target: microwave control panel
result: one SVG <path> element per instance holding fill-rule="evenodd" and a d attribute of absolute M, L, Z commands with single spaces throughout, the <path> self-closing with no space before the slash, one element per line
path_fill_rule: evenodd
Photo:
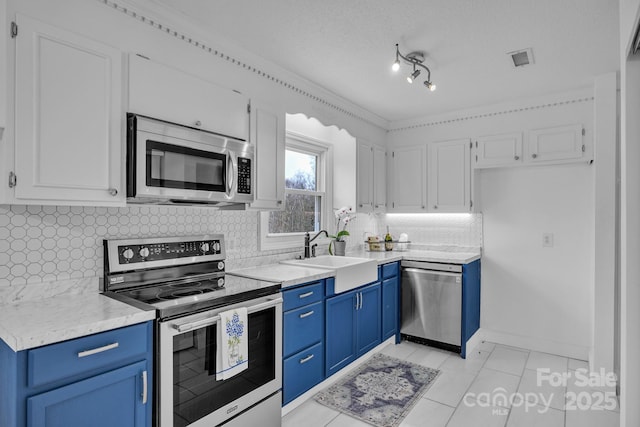
<path fill-rule="evenodd" d="M 247 158 L 239 157 L 238 160 L 238 177 L 237 192 L 243 194 L 251 194 L 251 159 Z"/>
<path fill-rule="evenodd" d="M 173 242 L 168 243 L 138 244 L 122 246 L 118 246 L 119 264 L 129 264 L 145 262 L 191 257 L 220 254 L 222 250 L 222 246 L 220 240 L 207 240 L 205 241 Z"/>

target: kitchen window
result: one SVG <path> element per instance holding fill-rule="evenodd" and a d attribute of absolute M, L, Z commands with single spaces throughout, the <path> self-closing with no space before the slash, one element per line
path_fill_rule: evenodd
<path fill-rule="evenodd" d="M 261 217 L 261 249 L 274 249 L 291 248 L 303 245 L 303 236 L 305 232 L 313 233 L 325 228 L 325 222 L 328 196 L 327 191 L 327 183 L 331 146 L 325 143 L 300 135 L 288 133 L 286 140 L 285 163 L 285 206 L 283 211 L 262 212 Z"/>

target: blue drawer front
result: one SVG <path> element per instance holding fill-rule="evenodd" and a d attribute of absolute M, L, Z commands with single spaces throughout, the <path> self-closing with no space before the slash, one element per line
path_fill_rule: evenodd
<path fill-rule="evenodd" d="M 283 310 L 286 311 L 290 310 L 309 304 L 323 300 L 324 294 L 324 280 L 316 282 L 313 282 L 307 285 L 297 288 L 289 290 L 284 290 L 283 295 L 284 302 L 283 305 Z"/>
<path fill-rule="evenodd" d="M 63 342 L 34 349 L 28 351 L 27 383 L 30 388 L 103 368 L 138 355 L 146 357 L 148 338 L 151 326 L 150 322 L 135 325 Z"/>
<path fill-rule="evenodd" d="M 319 343 L 284 360 L 283 364 L 284 368 L 283 381 L 283 402 L 285 405 L 320 382 L 324 379 L 323 343 Z"/>
<path fill-rule="evenodd" d="M 324 333 L 324 303 L 321 301 L 316 303 L 299 308 L 295 310 L 289 311 L 284 314 L 284 348 L 283 350 L 284 358 L 302 349 L 318 342 L 322 341 Z"/>
<path fill-rule="evenodd" d="M 392 263 L 382 265 L 382 278 L 387 279 L 398 275 L 398 265 L 397 261 Z"/>

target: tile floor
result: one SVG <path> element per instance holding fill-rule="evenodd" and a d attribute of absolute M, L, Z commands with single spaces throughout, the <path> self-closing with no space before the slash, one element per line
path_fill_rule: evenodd
<path fill-rule="evenodd" d="M 383 349 L 382 353 L 441 370 L 440 375 L 401 423 L 400 427 L 599 427 L 619 427 L 619 415 L 617 402 L 606 397 L 602 389 L 582 385 L 587 382 L 580 370 L 587 367 L 586 362 L 548 354 L 484 342 L 470 354 L 466 360 L 454 354 L 417 344 L 404 341 L 398 345 L 392 345 Z M 342 426 L 365 427 L 369 425 L 309 399 L 284 417 L 281 424 L 285 427 L 338 427 Z M 547 376 L 537 369 L 546 369 L 558 375 Z"/>

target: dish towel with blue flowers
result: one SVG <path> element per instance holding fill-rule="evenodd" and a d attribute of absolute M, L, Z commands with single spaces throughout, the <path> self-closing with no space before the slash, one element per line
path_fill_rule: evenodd
<path fill-rule="evenodd" d="M 230 378 L 248 368 L 248 326 L 247 309 L 243 307 L 222 312 L 220 315 L 220 320 L 218 324 L 217 343 L 217 364 L 216 381 Z"/>

